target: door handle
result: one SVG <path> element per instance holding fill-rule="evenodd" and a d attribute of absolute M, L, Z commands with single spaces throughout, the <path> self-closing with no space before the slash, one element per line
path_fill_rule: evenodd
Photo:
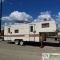
<path fill-rule="evenodd" d="M 12 34 L 12 32 L 9 33 Z"/>

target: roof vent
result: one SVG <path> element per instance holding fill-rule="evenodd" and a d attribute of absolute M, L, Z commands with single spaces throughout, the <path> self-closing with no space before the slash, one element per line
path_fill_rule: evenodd
<path fill-rule="evenodd" d="M 44 17 L 43 21 L 47 21 L 46 17 L 45 19 Z"/>

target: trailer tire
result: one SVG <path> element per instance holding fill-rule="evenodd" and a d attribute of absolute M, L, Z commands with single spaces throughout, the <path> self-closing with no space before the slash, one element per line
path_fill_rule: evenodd
<path fill-rule="evenodd" d="M 20 42 L 21 47 L 22 46 L 24 45 L 24 41 L 22 39 Z"/>
<path fill-rule="evenodd" d="M 15 40 L 15 44 L 18 45 L 19 45 L 19 40 Z"/>

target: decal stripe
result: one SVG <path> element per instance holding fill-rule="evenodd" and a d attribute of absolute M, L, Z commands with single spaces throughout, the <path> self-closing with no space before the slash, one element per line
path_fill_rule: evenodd
<path fill-rule="evenodd" d="M 28 34 L 24 34 L 22 35 L 4 35 L 4 37 L 26 37 L 24 36 Z M 39 37 L 39 34 L 30 34 L 29 37 Z"/>

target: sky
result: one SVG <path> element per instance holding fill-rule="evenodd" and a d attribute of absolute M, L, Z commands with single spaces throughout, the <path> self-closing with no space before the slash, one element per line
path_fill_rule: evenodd
<path fill-rule="evenodd" d="M 41 21 L 45 18 L 48 20 L 53 20 L 57 22 L 59 27 L 60 27 L 60 0 L 2 0 L 2 27 L 6 22 L 9 23 L 11 22 L 12 24 L 17 21 L 27 21 L 32 22 L 33 20 L 33 22 L 37 21 Z M 1 2 L 1 0 L 0 0 L 0 4 Z"/>

